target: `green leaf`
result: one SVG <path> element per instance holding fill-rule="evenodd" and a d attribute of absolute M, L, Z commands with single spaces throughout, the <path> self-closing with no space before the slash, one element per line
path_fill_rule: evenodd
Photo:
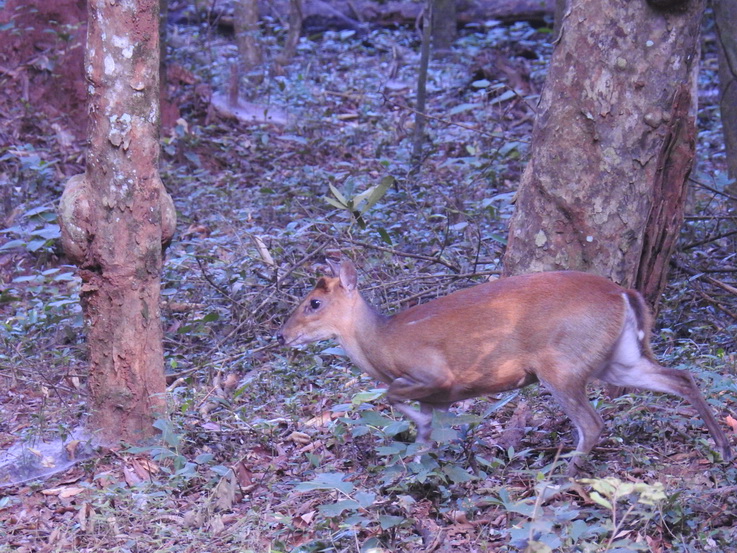
<path fill-rule="evenodd" d="M 219 316 L 218 312 L 214 311 L 212 311 L 207 314 L 201 319 L 201 322 L 214 322 L 219 320 Z"/>
<path fill-rule="evenodd" d="M 380 446 L 376 448 L 376 453 L 380 456 L 405 455 L 407 450 L 406 445 L 399 442 L 393 442 L 392 444 L 385 446 Z"/>
<path fill-rule="evenodd" d="M 446 465 L 442 470 L 450 480 L 453 484 L 458 484 L 474 480 L 476 477 L 457 465 Z"/>
<path fill-rule="evenodd" d="M 464 112 L 483 108 L 482 107 L 481 104 L 471 103 L 466 103 L 464 104 L 460 104 L 449 110 L 448 115 L 453 116 L 451 115 L 456 115 Z"/>
<path fill-rule="evenodd" d="M 328 183 L 329 188 L 332 194 L 343 207 L 344 208 L 348 208 L 350 204 L 340 191 L 332 184 Z"/>
<path fill-rule="evenodd" d="M 405 420 L 395 421 L 396 422 L 391 423 L 384 428 L 384 433 L 391 437 L 406 431 L 409 429 L 409 422 Z"/>
<path fill-rule="evenodd" d="M 352 483 L 342 480 L 347 476 L 343 473 L 323 473 L 318 475 L 311 481 L 297 484 L 296 489 L 300 491 L 331 490 L 336 490 L 348 495 L 353 491 L 354 487 Z"/>
<path fill-rule="evenodd" d="M 35 237 L 39 237 L 48 240 L 52 239 L 56 239 L 60 237 L 60 227 L 57 225 L 47 225 L 41 229 L 35 230 L 30 234 Z"/>
<path fill-rule="evenodd" d="M 338 208 L 338 209 L 342 210 L 349 209 L 347 205 L 341 203 L 334 199 L 329 197 L 324 197 L 325 201 L 334 207 Z"/>
<path fill-rule="evenodd" d="M 44 246 L 48 241 L 44 239 L 35 239 L 28 242 L 26 246 L 27 250 L 32 253 L 37 251 Z"/>
<path fill-rule="evenodd" d="M 432 428 L 431 439 L 439 443 L 439 444 L 448 443 L 459 438 L 459 434 L 456 430 L 449 426 L 441 426 L 437 425 Z"/>
<path fill-rule="evenodd" d="M 370 209 L 384 196 L 390 187 L 394 185 L 395 181 L 394 177 L 390 176 L 385 176 L 379 184 L 372 187 L 361 195 L 363 201 L 365 198 L 365 205 L 360 210 L 361 214 L 365 214 Z M 355 200 L 356 205 L 358 205 L 358 195 Z"/>
<path fill-rule="evenodd" d="M 0 247 L 0 251 L 3 251 L 21 247 L 25 247 L 27 242 L 24 240 L 17 239 L 13 240 L 7 242 Z"/>
<path fill-rule="evenodd" d="M 346 499 L 330 504 L 325 504 L 318 507 L 319 512 L 328 517 L 339 517 L 344 511 L 349 510 L 353 511 L 359 509 L 360 507 L 359 503 L 352 499 Z"/>
<path fill-rule="evenodd" d="M 590 494 L 590 498 L 596 503 L 608 509 L 608 510 L 612 510 L 613 506 L 611 502 L 605 498 L 597 491 L 592 491 Z"/>
<path fill-rule="evenodd" d="M 390 236 L 387 231 L 383 228 L 378 228 L 378 232 L 382 240 L 383 241 L 390 246 L 394 245 L 393 244 L 393 243 Z"/>
<path fill-rule="evenodd" d="M 394 419 L 384 416 L 377 412 L 373 410 L 367 410 L 360 413 L 360 422 L 374 427 L 381 428 L 385 428 L 395 422 Z"/>
<path fill-rule="evenodd" d="M 513 98 L 518 94 L 513 90 L 508 90 L 500 95 L 492 99 L 491 100 L 490 105 L 494 105 L 496 103 L 500 103 L 509 100 Z"/>
<path fill-rule="evenodd" d="M 405 517 L 386 515 L 379 515 L 379 522 L 382 530 L 386 530 L 392 528 L 401 524 L 407 521 Z"/>
<path fill-rule="evenodd" d="M 354 406 L 362 404 L 371 402 L 381 397 L 385 394 L 386 390 L 382 389 L 367 390 L 369 391 L 360 392 L 354 395 L 351 401 Z"/>
<path fill-rule="evenodd" d="M 362 508 L 367 508 L 373 505 L 376 499 L 376 494 L 372 492 L 358 491 L 354 496 L 356 500 Z"/>

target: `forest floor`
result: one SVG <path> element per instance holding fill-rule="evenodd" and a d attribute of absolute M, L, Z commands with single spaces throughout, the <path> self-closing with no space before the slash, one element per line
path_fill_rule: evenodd
<path fill-rule="evenodd" d="M 497 275 L 514 193 L 525 163 L 535 108 L 551 49 L 549 32 L 521 23 L 508 26 L 490 22 L 463 30 L 451 54 L 429 66 L 428 143 L 419 169 L 411 161 L 418 37 L 412 29 L 329 32 L 301 40 L 297 57 L 282 76 L 270 75 L 246 88 L 255 113 L 273 116 L 272 123 L 245 123 L 220 116 L 210 103 L 214 91 L 224 93 L 237 55 L 232 36 L 202 22 L 169 25 L 169 84 L 180 118 L 162 134 L 162 177 L 178 208 L 178 233 L 166 254 L 162 286 L 170 419 L 157 421 L 163 439 L 149 446 L 86 451 L 84 430 L 86 366 L 78 278 L 59 252 L 54 206 L 66 178 L 83 170 L 83 143 L 70 148 L 29 106 L 21 144 L 0 153 L 5 178 L 13 185 L 0 244 L 0 448 L 0 551 L 160 552 L 249 551 L 331 552 L 644 551 L 737 552 L 737 465 L 720 463 L 702 422 L 688 404 L 672 397 L 637 392 L 612 399 L 594 386 L 590 395 L 608 425 L 586 468 L 589 478 L 575 482 L 560 478 L 559 443 L 568 451 L 575 433 L 550 396 L 539 388 L 464 402 L 434 423 L 438 447 L 414 460 L 413 428 L 386 405 L 380 390 L 329 342 L 291 351 L 277 346 L 272 336 L 323 269 L 323 256 L 341 254 L 356 260 L 361 290 L 374 305 L 389 313 Z M 728 192 L 718 108 L 713 34 L 706 25 L 700 88 L 698 161 L 684 225 L 652 341 L 663 364 L 692 371 L 734 445 L 737 432 L 737 295 L 737 198 Z M 276 21 L 266 26 L 266 59 L 273 60 L 284 32 Z M 382 198 L 358 217 L 362 204 L 339 208 L 388 183 Z M 32 466 L 53 472 L 43 480 L 23 471 Z"/>

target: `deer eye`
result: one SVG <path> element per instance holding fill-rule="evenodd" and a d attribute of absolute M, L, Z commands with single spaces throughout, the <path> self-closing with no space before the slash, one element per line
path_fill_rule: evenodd
<path fill-rule="evenodd" d="M 311 309 L 316 310 L 321 306 L 321 301 L 317 299 L 313 299 L 310 301 L 310 305 Z"/>

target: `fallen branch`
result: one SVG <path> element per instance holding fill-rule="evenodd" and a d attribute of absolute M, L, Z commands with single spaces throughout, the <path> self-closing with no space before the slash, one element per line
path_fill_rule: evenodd
<path fill-rule="evenodd" d="M 671 264 L 678 269 L 686 273 L 712 285 L 720 288 L 736 296 L 737 296 L 737 288 L 707 275 L 700 271 L 691 268 L 681 263 L 676 259 L 672 259 Z"/>

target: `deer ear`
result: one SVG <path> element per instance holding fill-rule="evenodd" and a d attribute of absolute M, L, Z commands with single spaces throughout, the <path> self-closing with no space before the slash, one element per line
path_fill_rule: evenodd
<path fill-rule="evenodd" d="M 357 272 L 355 266 L 351 260 L 347 259 L 341 263 L 339 269 L 339 273 L 341 285 L 348 291 L 354 291 L 357 287 Z"/>
<path fill-rule="evenodd" d="M 340 273 L 341 265 L 340 260 L 329 258 L 325 258 L 325 260 L 330 269 L 332 277 L 338 277 Z"/>

